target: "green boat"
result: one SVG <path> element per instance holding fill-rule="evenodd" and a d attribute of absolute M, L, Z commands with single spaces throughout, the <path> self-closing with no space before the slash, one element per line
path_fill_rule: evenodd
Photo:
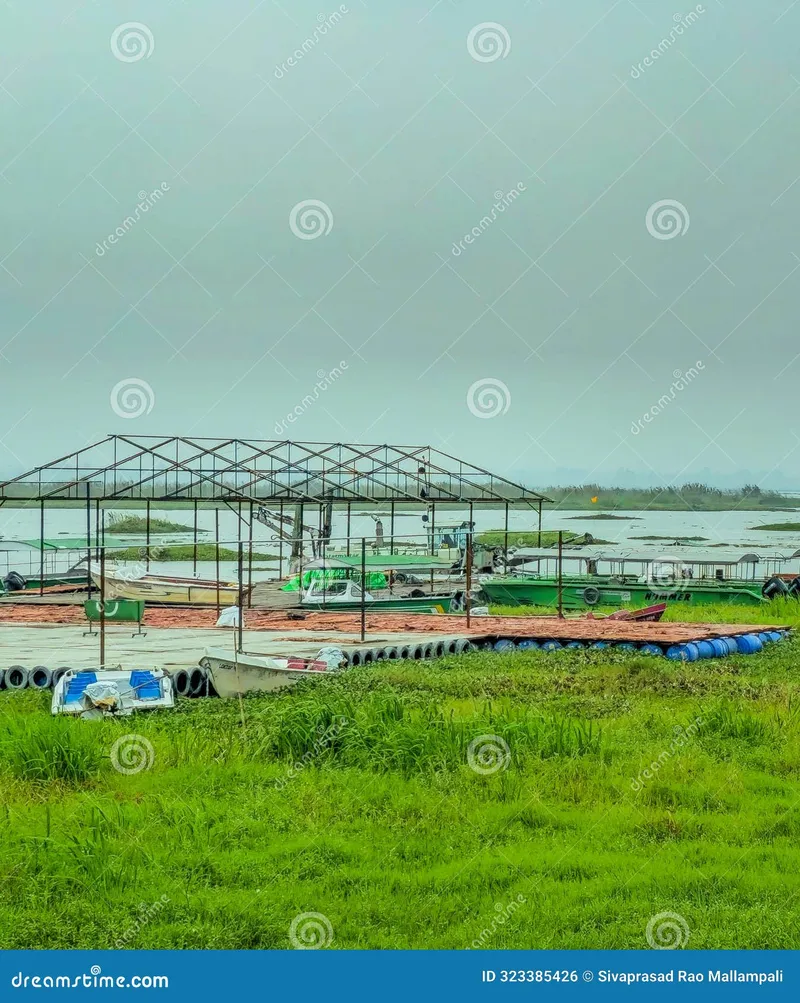
<path fill-rule="evenodd" d="M 563 609 L 582 609 L 601 606 L 640 608 L 659 602 L 685 603 L 694 606 L 717 604 L 758 605 L 768 601 L 762 595 L 760 584 L 755 582 L 723 581 L 686 579 L 671 583 L 656 583 L 597 576 L 563 576 L 561 591 Z M 557 608 L 559 601 L 559 585 L 556 577 L 518 576 L 495 576 L 481 579 L 481 587 L 492 605 L 530 605 Z"/>

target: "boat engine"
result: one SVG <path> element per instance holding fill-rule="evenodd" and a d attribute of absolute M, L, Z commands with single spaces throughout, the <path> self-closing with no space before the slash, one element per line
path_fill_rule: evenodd
<path fill-rule="evenodd" d="M 19 573 L 12 571 L 3 579 L 3 584 L 7 592 L 23 591 L 26 588 L 27 582 L 25 578 Z"/>

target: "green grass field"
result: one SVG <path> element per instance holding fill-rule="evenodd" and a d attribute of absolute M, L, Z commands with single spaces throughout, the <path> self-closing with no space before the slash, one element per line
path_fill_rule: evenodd
<path fill-rule="evenodd" d="M 182 701 L 177 710 L 111 722 L 52 720 L 46 692 L 0 693 L 0 948 L 189 948 L 287 948 L 291 921 L 301 913 L 321 913 L 333 928 L 332 948 L 645 948 L 647 921 L 660 912 L 678 913 L 689 927 L 691 948 L 792 948 L 800 935 L 800 906 L 796 878 L 800 864 L 800 639 L 772 644 L 763 654 L 687 664 L 614 652 L 478 653 L 426 663 L 383 664 L 301 684 L 290 692 L 235 701 Z M 110 759 L 115 740 L 134 733 L 151 744 L 153 765 L 131 774 L 118 773 Z M 734 607 L 719 614 L 745 620 L 763 612 Z M 479 769 L 471 769 L 469 748 L 477 740 Z"/>

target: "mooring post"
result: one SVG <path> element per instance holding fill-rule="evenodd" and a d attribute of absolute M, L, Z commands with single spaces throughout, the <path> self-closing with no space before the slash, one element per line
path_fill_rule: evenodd
<path fill-rule="evenodd" d="M 538 505 L 538 532 L 537 547 L 541 548 L 542 543 L 541 539 L 542 535 L 542 502 L 540 501 Z"/>
<path fill-rule="evenodd" d="M 558 617 L 563 620 L 563 533 L 560 529 L 558 532 L 558 589 L 557 593 L 558 599 Z"/>
<path fill-rule="evenodd" d="M 505 515 L 504 538 L 504 574 L 508 574 L 508 549 L 509 543 L 508 539 L 509 535 L 509 505 L 507 501 L 505 504 Z"/>
<path fill-rule="evenodd" d="M 253 503 L 251 500 L 249 515 L 248 552 L 248 597 L 247 604 L 248 608 L 252 608 L 252 601 L 253 583 L 252 579 L 253 563 Z"/>
<path fill-rule="evenodd" d="M 150 565 L 150 499 L 146 499 L 146 570 L 149 571 Z"/>
<path fill-rule="evenodd" d="M 362 537 L 361 548 L 361 641 L 365 641 L 366 631 L 366 537 Z"/>
<path fill-rule="evenodd" d="M 347 556 L 350 556 L 351 519 L 351 503 L 347 502 L 346 525 L 346 550 Z"/>
<path fill-rule="evenodd" d="M 393 499 L 390 504 L 390 556 L 394 556 L 394 546 L 395 524 L 395 503 Z"/>
<path fill-rule="evenodd" d="M 283 577 L 282 573 L 284 534 L 284 504 L 281 500 L 279 512 L 279 530 L 278 534 L 279 552 L 279 569 L 278 580 L 280 581 Z"/>
<path fill-rule="evenodd" d="M 194 501 L 194 513 L 193 536 L 193 575 L 197 576 L 198 544 L 198 502 L 196 498 Z"/>
<path fill-rule="evenodd" d="M 91 595 L 92 580 L 91 575 L 92 560 L 91 541 L 91 510 L 90 485 L 88 481 L 86 484 L 86 523 L 87 545 L 87 600 L 89 600 Z"/>

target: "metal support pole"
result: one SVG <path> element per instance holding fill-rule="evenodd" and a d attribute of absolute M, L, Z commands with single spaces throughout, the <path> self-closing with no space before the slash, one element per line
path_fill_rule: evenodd
<path fill-rule="evenodd" d="M 394 545 L 395 523 L 395 502 L 392 500 L 390 504 L 390 556 L 394 556 Z"/>
<path fill-rule="evenodd" d="M 243 652 L 243 545 L 240 538 L 238 545 L 238 580 L 239 584 L 238 599 L 238 605 L 239 611 L 237 629 L 237 653 Z"/>
<path fill-rule="evenodd" d="M 216 588 L 216 604 L 217 616 L 219 616 L 220 610 L 220 584 L 219 580 L 220 576 L 219 537 L 219 508 L 215 505 L 215 566 Z"/>
<path fill-rule="evenodd" d="M 361 585 L 361 641 L 364 642 L 366 635 L 366 538 L 362 536 L 361 549 L 361 574 L 362 578 Z"/>
<path fill-rule="evenodd" d="M 91 570 L 92 563 L 91 540 L 91 510 L 90 485 L 87 481 L 86 486 L 86 526 L 87 548 L 87 601 L 90 597 L 92 585 Z"/>
<path fill-rule="evenodd" d="M 509 505 L 506 501 L 505 508 L 504 544 L 504 574 L 508 574 L 508 549 L 509 543 L 508 539 L 509 533 Z"/>
<path fill-rule="evenodd" d="M 281 500 L 279 513 L 280 515 L 278 539 L 279 545 L 279 572 L 278 579 L 281 580 L 283 576 L 282 571 L 284 535 L 283 537 L 284 525 L 283 517 L 284 515 L 284 504 Z"/>
<path fill-rule="evenodd" d="M 431 502 L 430 512 L 431 510 L 431 556 L 434 556 L 435 550 L 435 504 Z"/>
<path fill-rule="evenodd" d="M 146 499 L 146 570 L 149 571 L 150 565 L 150 499 Z"/>
<path fill-rule="evenodd" d="M 98 562 L 100 558 L 100 504 L 99 499 L 95 499 L 95 543 Z"/>
<path fill-rule="evenodd" d="M 346 527 L 346 548 L 347 556 L 350 556 L 350 547 L 351 525 L 351 502 L 347 502 Z"/>
<path fill-rule="evenodd" d="M 250 609 L 252 606 L 252 600 L 253 582 L 252 578 L 253 552 L 253 503 L 250 501 L 250 514 L 248 540 L 248 599 L 247 604 Z"/>
<path fill-rule="evenodd" d="M 542 529 L 542 502 L 540 501 L 538 505 L 538 532 L 537 547 L 541 549 Z"/>
<path fill-rule="evenodd" d="M 197 573 L 198 547 L 198 503 L 195 498 L 194 505 L 193 545 L 193 573 L 196 577 Z"/>
<path fill-rule="evenodd" d="M 560 529 L 558 532 L 558 589 L 557 593 L 558 609 L 558 617 L 563 620 L 563 533 Z"/>
<path fill-rule="evenodd" d="M 40 555 L 41 559 L 40 564 L 40 583 L 39 593 L 42 597 L 44 593 L 45 559 L 44 536 L 45 513 L 44 499 L 40 499 Z"/>
<path fill-rule="evenodd" d="M 472 531 L 470 528 L 467 535 L 466 552 L 466 572 L 465 595 L 466 625 L 468 630 L 471 625 L 471 596 L 472 574 L 473 548 Z"/>
<path fill-rule="evenodd" d="M 100 620 L 100 669 L 104 668 L 105 664 L 105 562 L 105 548 L 100 550 L 100 602 L 99 606 Z"/>

